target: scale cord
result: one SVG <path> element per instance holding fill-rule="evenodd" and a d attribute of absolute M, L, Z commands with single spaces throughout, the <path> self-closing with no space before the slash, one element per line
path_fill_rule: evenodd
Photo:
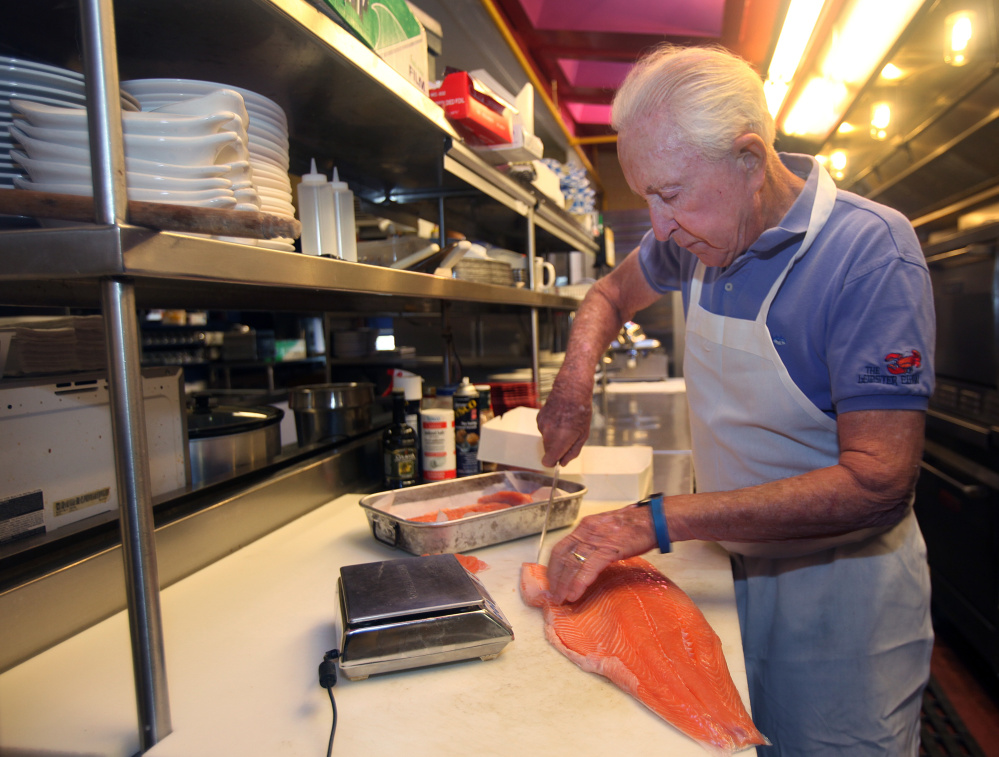
<path fill-rule="evenodd" d="M 327 757 L 331 757 L 337 722 L 337 709 L 335 699 L 333 693 L 333 686 L 336 684 L 337 678 L 336 668 L 339 655 L 339 650 L 335 649 L 329 651 L 324 654 L 323 661 L 319 666 L 319 681 L 320 685 L 327 689 L 332 707 L 332 723 L 327 752 Z"/>

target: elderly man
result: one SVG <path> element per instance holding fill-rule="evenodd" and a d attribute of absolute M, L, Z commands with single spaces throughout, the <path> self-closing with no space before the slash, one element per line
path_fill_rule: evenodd
<path fill-rule="evenodd" d="M 640 60 L 616 96 L 613 112 L 620 160 L 628 184 L 649 206 L 652 228 L 637 249 L 591 289 L 574 322 L 565 362 L 539 418 L 547 465 L 574 459 L 589 434 L 594 367 L 621 325 L 668 290 L 682 290 L 686 316 L 684 371 L 690 412 L 696 492 L 588 517 L 552 550 L 548 578 L 558 601 L 575 601 L 609 562 L 687 539 L 719 541 L 731 552 L 754 719 L 774 745 L 760 750 L 765 755 L 917 755 L 921 693 L 928 678 L 932 635 L 925 547 L 911 508 L 923 440 L 924 415 L 931 389 L 935 326 L 929 277 L 913 228 L 898 212 L 838 189 L 824 169 L 809 156 L 778 154 L 759 78 L 742 60 L 718 49 L 665 47 Z"/>

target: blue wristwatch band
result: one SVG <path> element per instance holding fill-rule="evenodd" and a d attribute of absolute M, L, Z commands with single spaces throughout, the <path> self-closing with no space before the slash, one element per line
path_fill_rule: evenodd
<path fill-rule="evenodd" d="M 636 504 L 640 506 L 649 505 L 651 513 L 658 546 L 661 553 L 667 553 L 671 551 L 671 542 L 663 505 L 663 493 L 656 493 Z"/>

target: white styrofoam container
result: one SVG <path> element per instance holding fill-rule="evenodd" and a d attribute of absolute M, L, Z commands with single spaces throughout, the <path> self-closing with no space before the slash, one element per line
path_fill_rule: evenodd
<path fill-rule="evenodd" d="M 560 479 L 586 485 L 588 499 L 607 501 L 638 501 L 652 492 L 653 448 L 645 445 L 618 447 L 584 446 L 581 455 L 560 469 Z M 533 470 L 552 471 L 542 465 L 543 447 L 540 433 L 537 428 L 537 408 L 516 407 L 490 421 L 482 427 L 478 455 L 479 460 Z"/>
<path fill-rule="evenodd" d="M 0 542 L 31 533 L 48 532 L 89 517 L 118 508 L 118 500 L 107 380 L 100 374 L 75 374 L 71 376 L 8 380 L 0 382 L 0 516 Z M 182 371 L 178 368 L 145 368 L 142 379 L 151 487 L 153 496 L 184 488 L 189 482 L 186 423 Z"/>

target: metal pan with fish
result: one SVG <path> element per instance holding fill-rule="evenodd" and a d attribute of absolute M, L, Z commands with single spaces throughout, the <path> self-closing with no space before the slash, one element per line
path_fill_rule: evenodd
<path fill-rule="evenodd" d="M 552 478 L 547 474 L 529 471 L 500 471 L 372 494 L 360 499 L 375 540 L 417 555 L 462 552 L 540 533 L 544 526 Z M 586 489 L 582 484 L 560 481 L 552 503 L 549 530 L 570 526 L 575 521 Z"/>

